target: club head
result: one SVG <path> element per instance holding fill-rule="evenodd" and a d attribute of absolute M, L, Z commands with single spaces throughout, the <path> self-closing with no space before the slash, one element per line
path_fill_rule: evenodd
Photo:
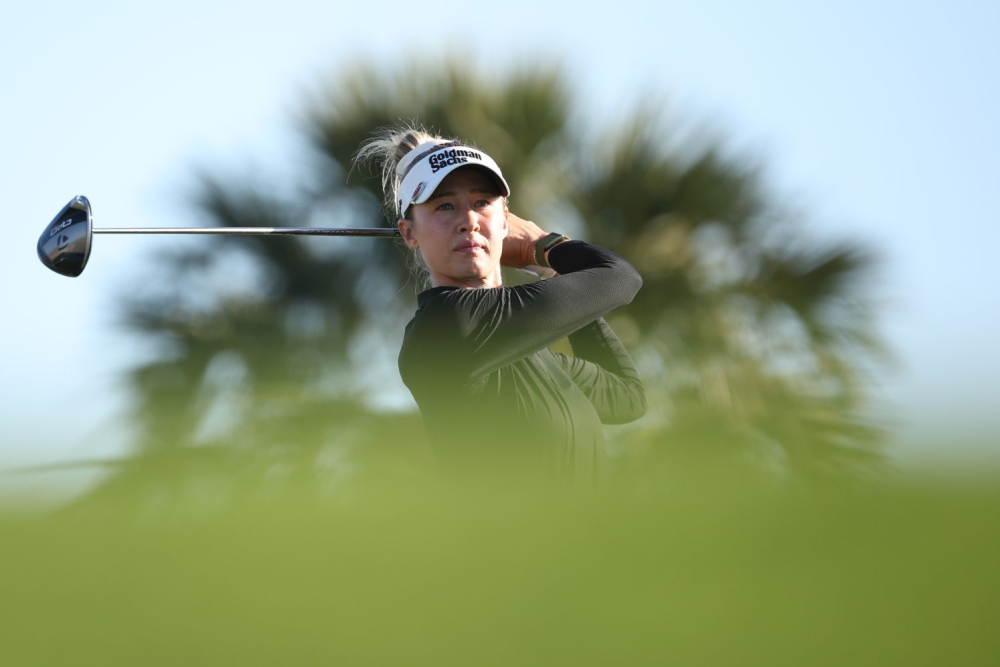
<path fill-rule="evenodd" d="M 44 265 L 62 275 L 73 277 L 79 276 L 83 271 L 88 260 L 92 241 L 92 215 L 90 203 L 85 196 L 76 196 L 52 220 L 40 237 L 37 246 L 38 255 Z"/>

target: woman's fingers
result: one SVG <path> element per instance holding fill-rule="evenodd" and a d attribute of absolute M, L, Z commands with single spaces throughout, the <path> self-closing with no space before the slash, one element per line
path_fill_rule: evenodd
<path fill-rule="evenodd" d="M 501 260 L 503 265 L 515 268 L 520 268 L 535 263 L 534 256 L 535 242 L 547 234 L 533 222 L 525 220 L 511 213 L 508 216 L 508 234 L 505 240 Z"/>

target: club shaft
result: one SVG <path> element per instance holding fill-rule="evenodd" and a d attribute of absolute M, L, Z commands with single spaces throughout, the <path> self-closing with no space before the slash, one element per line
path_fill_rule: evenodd
<path fill-rule="evenodd" d="M 185 228 L 95 228 L 91 231 L 95 234 L 198 234 L 245 235 L 289 235 L 312 236 L 344 236 L 367 237 L 400 237 L 399 231 L 391 228 L 315 228 L 231 227 Z"/>

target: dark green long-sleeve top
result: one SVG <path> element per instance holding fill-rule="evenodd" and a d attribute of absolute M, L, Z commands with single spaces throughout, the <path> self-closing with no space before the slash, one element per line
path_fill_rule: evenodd
<path fill-rule="evenodd" d="M 566 241 L 551 249 L 548 260 L 559 276 L 521 286 L 471 289 L 438 286 L 418 294 L 418 310 L 407 326 L 399 359 L 400 374 L 420 408 L 435 456 L 445 467 L 506 466 L 546 473 L 585 475 L 599 471 L 606 459 L 602 424 L 628 423 L 645 414 L 645 391 L 630 357 L 602 315 L 629 303 L 642 285 L 641 277 L 631 265 L 610 251 L 579 241 Z M 574 356 L 554 352 L 547 347 L 568 335 Z"/>

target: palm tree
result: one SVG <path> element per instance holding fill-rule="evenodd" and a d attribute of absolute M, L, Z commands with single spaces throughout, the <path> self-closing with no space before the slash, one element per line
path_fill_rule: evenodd
<path fill-rule="evenodd" d="M 644 276 L 644 287 L 631 307 L 619 315 L 619 320 L 651 354 L 659 370 L 652 382 L 660 397 L 661 415 L 675 445 L 761 452 L 800 472 L 847 467 L 867 467 L 880 460 L 877 447 L 882 431 L 871 424 L 865 413 L 869 377 L 863 373 L 870 363 L 884 357 L 885 351 L 875 331 L 874 301 L 868 285 L 877 263 L 872 252 L 857 240 L 827 244 L 805 238 L 800 227 L 766 197 L 759 172 L 733 159 L 723 159 L 718 143 L 679 147 L 651 114 L 642 112 L 607 142 L 572 189 L 572 199 L 591 239 L 628 257 Z"/>
<path fill-rule="evenodd" d="M 510 206 L 522 216 L 584 237 L 628 257 L 644 275 L 645 285 L 634 304 L 614 315 L 613 323 L 643 365 L 655 413 L 630 434 L 631 448 L 662 452 L 697 446 L 760 452 L 795 471 L 876 461 L 877 431 L 865 423 L 864 367 L 878 351 L 865 275 L 874 262 L 858 243 L 827 247 L 811 242 L 769 200 L 756 171 L 723 156 L 721 142 L 709 140 L 679 147 L 652 111 L 639 109 L 625 125 L 595 138 L 570 117 L 577 105 L 565 75 L 556 67 L 521 71 L 491 80 L 460 64 L 388 73 L 365 66 L 353 67 L 310 94 L 298 121 L 316 156 L 292 191 L 278 192 L 205 174 L 193 196 L 204 218 L 219 226 L 324 224 L 335 210 L 338 225 L 392 224 L 380 214 L 380 185 L 375 175 L 351 170 L 351 155 L 374 128 L 413 118 L 446 135 L 472 138 L 502 164 L 515 196 Z M 252 457 L 279 447 L 310 462 L 350 424 L 364 423 L 381 378 L 393 370 L 402 328 L 416 304 L 400 247 L 384 240 L 355 240 L 348 244 L 290 238 L 241 237 L 175 253 L 156 266 L 160 289 L 122 302 L 123 322 L 137 334 L 164 340 L 164 354 L 130 372 L 141 452 L 161 452 L 196 442 L 234 445 Z"/>

